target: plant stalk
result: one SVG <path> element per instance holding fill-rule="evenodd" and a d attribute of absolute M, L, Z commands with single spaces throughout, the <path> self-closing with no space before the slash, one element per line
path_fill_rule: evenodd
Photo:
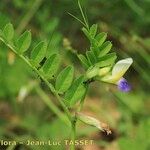
<path fill-rule="evenodd" d="M 75 117 L 77 116 L 73 117 L 72 123 L 71 134 L 71 143 L 70 150 L 75 150 L 75 146 L 76 132 L 76 124 L 77 118 Z"/>
<path fill-rule="evenodd" d="M 72 124 L 71 133 L 71 142 L 73 142 L 73 144 L 71 144 L 70 150 L 75 150 L 75 146 L 76 134 L 76 126 L 78 119 L 76 116 L 76 113 L 72 120 Z M 86 87 L 86 91 L 83 97 L 82 97 L 78 111 L 79 113 L 81 111 L 83 106 L 86 95 L 88 90 L 88 87 L 89 86 L 85 85 Z"/>

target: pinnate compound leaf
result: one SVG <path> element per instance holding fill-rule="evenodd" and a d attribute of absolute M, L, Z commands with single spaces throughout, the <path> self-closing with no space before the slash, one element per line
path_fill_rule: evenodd
<path fill-rule="evenodd" d="M 29 31 L 25 31 L 19 38 L 17 41 L 16 45 L 17 49 L 17 51 L 20 55 L 21 54 L 26 51 L 27 51 L 31 43 L 31 32 Z"/>
<path fill-rule="evenodd" d="M 31 53 L 31 54 L 30 58 L 32 63 L 34 64 L 32 65 L 38 66 L 39 64 L 45 56 L 47 48 L 47 42 L 43 41 L 42 41 L 38 43 L 34 48 Z"/>
<path fill-rule="evenodd" d="M 72 85 L 68 90 L 65 95 L 64 101 L 67 107 L 73 107 L 76 103 L 80 101 L 84 95 L 86 91 L 86 88 L 83 82 L 84 80 L 84 76 L 81 76 L 75 80 Z"/>
<path fill-rule="evenodd" d="M 41 69 L 44 74 L 45 77 L 49 79 L 52 79 L 53 77 L 53 75 L 55 75 L 59 67 L 60 62 L 60 58 L 59 55 L 55 54 L 54 54 L 50 56 L 46 61 Z"/>
<path fill-rule="evenodd" d="M 87 124 L 95 127 L 101 130 L 102 131 L 108 133 L 106 134 L 111 134 L 111 131 L 108 125 L 107 124 L 100 121 L 90 116 L 85 115 L 81 113 L 76 113 L 77 118 L 81 121 Z"/>
<path fill-rule="evenodd" d="M 72 66 L 69 66 L 67 67 L 60 72 L 56 80 L 55 87 L 59 94 L 60 93 L 61 94 L 68 90 L 68 89 L 71 85 L 72 81 L 73 81 L 74 69 Z"/>
<path fill-rule="evenodd" d="M 8 41 L 12 40 L 14 36 L 14 29 L 12 24 L 11 23 L 7 23 L 9 24 L 6 24 L 3 30 L 3 34 L 4 38 Z"/>

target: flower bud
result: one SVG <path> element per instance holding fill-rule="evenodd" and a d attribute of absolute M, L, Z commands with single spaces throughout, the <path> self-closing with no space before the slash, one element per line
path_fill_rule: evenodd
<path fill-rule="evenodd" d="M 99 69 L 98 74 L 100 76 L 104 76 L 105 75 L 110 71 L 111 67 L 106 67 Z"/>
<path fill-rule="evenodd" d="M 97 119 L 90 116 L 85 115 L 81 113 L 76 113 L 77 118 L 81 121 L 87 124 L 95 127 L 102 131 L 108 133 L 106 134 L 111 134 L 111 131 L 108 125 L 105 123 L 98 120 Z"/>

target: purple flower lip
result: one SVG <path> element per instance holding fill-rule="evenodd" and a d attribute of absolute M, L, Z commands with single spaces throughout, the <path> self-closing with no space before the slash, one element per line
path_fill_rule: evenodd
<path fill-rule="evenodd" d="M 118 89 L 124 92 L 129 92 L 131 90 L 131 86 L 127 81 L 126 79 L 122 78 L 118 81 L 118 85 L 117 83 L 118 87 Z"/>

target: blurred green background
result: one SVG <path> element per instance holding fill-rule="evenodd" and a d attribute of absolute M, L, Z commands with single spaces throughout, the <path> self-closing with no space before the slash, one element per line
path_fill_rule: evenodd
<path fill-rule="evenodd" d="M 80 146 L 76 149 L 87 150 L 149 150 L 150 148 L 150 86 L 150 10 L 150 0 L 81 0 L 82 5 L 88 17 L 90 25 L 94 23 L 98 23 L 99 31 L 108 33 L 108 39 L 114 44 L 113 48 L 117 53 L 119 59 L 129 57 L 133 57 L 134 63 L 125 76 L 132 85 L 132 91 L 128 93 L 119 92 L 116 87 L 100 83 L 93 83 L 87 96 L 83 112 L 102 120 L 110 125 L 113 133 L 108 136 L 92 127 L 87 126 L 81 123 L 78 124 L 77 139 L 94 139 L 94 145 Z M 10 50 L 0 43 L 0 140 L 16 140 L 23 141 L 29 139 L 33 140 L 64 139 L 68 139 L 70 130 L 66 126 L 49 108 L 44 102 L 45 96 L 41 90 L 41 87 L 54 102 L 59 106 L 47 88 L 26 64 L 16 57 Z M 69 12 L 81 19 L 81 15 L 76 0 L 0 0 L 0 28 L 3 28 L 6 23 L 10 22 L 15 26 L 16 32 L 19 36 L 25 29 L 31 29 L 33 36 L 33 45 L 42 39 L 49 39 L 49 48 L 47 56 L 59 50 L 62 55 L 64 66 L 70 64 L 74 64 L 77 69 L 76 74 L 83 73 L 83 69 L 79 65 L 77 57 L 72 53 L 76 49 L 80 54 L 84 52 L 89 45 L 81 30 L 82 27 L 80 23 L 66 13 Z M 34 149 L 39 150 L 46 149 L 63 150 L 67 149 L 64 145 L 60 146 L 43 147 L 37 146 L 27 146 L 19 144 L 16 146 L 0 146 L 0 150 L 6 149 L 11 150 L 30 150 Z"/>

